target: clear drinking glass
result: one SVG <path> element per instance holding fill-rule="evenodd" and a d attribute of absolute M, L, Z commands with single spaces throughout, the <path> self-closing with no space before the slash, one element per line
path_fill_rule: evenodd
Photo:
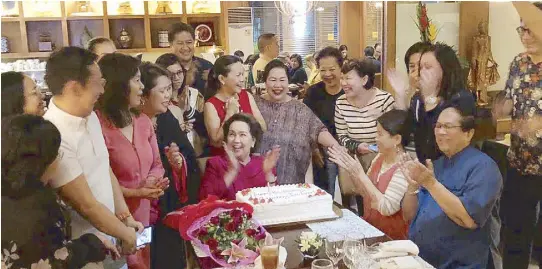
<path fill-rule="evenodd" d="M 366 248 L 364 240 L 358 239 L 347 239 L 344 243 L 343 247 L 345 255 L 343 259 L 343 260 L 349 269 L 357 268 L 360 262 L 360 259 L 364 257 L 363 256 L 365 249 Z"/>
<path fill-rule="evenodd" d="M 264 246 L 261 250 L 260 254 L 261 258 L 261 262 L 264 269 L 276 269 L 278 268 L 279 258 L 279 245 L 271 245 L 269 246 Z"/>
<path fill-rule="evenodd" d="M 343 259 L 345 254 L 343 248 L 344 240 L 340 241 L 332 242 L 326 239 L 325 242 L 325 248 L 326 254 L 331 261 L 332 261 L 335 268 L 339 267 L 338 266 L 338 262 Z"/>
<path fill-rule="evenodd" d="M 317 259 L 313 261 L 311 265 L 311 269 L 333 269 L 333 264 L 330 260 L 324 259 Z"/>

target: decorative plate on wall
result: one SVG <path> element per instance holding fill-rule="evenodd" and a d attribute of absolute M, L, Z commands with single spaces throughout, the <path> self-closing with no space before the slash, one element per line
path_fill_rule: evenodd
<path fill-rule="evenodd" d="M 204 23 L 197 23 L 194 28 L 195 29 L 195 33 L 196 39 L 198 42 L 200 46 L 202 46 L 213 45 L 215 41 L 215 37 L 213 31 L 213 23 L 211 22 L 206 22 Z"/>

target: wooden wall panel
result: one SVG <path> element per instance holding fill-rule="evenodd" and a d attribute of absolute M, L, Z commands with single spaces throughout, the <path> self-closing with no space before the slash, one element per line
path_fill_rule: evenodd
<path fill-rule="evenodd" d="M 342 1 L 340 4 L 339 33 L 339 38 L 340 44 L 344 44 L 348 46 L 349 52 L 349 57 L 354 58 L 358 58 L 362 56 L 362 52 L 364 47 L 363 25 L 363 2 L 355 1 Z"/>
<path fill-rule="evenodd" d="M 383 90 L 389 91 L 390 93 L 394 94 L 394 93 L 386 78 L 389 68 L 396 68 L 396 59 L 402 59 L 402 55 L 396 55 L 396 2 L 389 2 L 385 2 L 384 13 L 384 48 L 383 52 L 382 79 Z"/>

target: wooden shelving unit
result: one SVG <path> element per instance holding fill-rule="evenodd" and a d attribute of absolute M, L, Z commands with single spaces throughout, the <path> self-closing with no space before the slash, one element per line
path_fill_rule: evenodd
<path fill-rule="evenodd" d="M 173 13 L 165 15 L 156 14 L 157 1 L 131 1 L 134 15 L 121 15 L 116 12 L 119 1 L 90 1 L 93 12 L 79 16 L 74 15 L 76 7 L 75 1 L 51 1 L 51 11 L 44 17 L 37 6 L 36 9 L 26 1 L 17 1 L 18 17 L 1 17 L 2 35 L 8 38 L 10 53 L 1 53 L 0 58 L 4 60 L 31 58 L 47 58 L 51 52 L 39 52 L 38 43 L 40 34 L 45 33 L 49 34 L 56 48 L 67 46 L 82 46 L 81 37 L 86 26 L 93 36 L 105 36 L 117 42 L 118 36 L 123 27 L 132 35 L 133 40 L 131 49 L 120 49 L 119 51 L 125 53 L 170 52 L 169 48 L 158 48 L 158 30 L 167 30 L 169 25 L 176 22 L 182 22 L 194 25 L 198 23 L 209 22 L 213 25 L 214 44 L 227 51 L 227 26 L 226 9 L 223 2 L 211 2 L 219 6 L 211 8 L 212 13 L 186 13 L 192 10 L 191 6 L 195 1 L 169 2 Z"/>

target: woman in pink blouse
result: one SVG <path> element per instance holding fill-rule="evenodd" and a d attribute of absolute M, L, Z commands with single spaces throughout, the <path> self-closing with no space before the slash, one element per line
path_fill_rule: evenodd
<path fill-rule="evenodd" d="M 98 62 L 103 76 L 106 81 L 105 92 L 98 100 L 97 111 L 106 145 L 108 149 L 111 167 L 120 184 L 127 204 L 134 218 L 148 227 L 150 218 L 151 206 L 151 200 L 156 199 L 163 195 L 163 191 L 169 184 L 169 179 L 163 178 L 164 170 L 161 161 L 153 125 L 148 116 L 139 112 L 135 109 L 140 106 L 143 85 L 140 81 L 139 61 L 135 58 L 126 55 L 114 53 L 105 56 Z M 127 257 L 127 261 L 129 269 L 145 269 L 150 268 L 150 251 L 148 246 Z"/>
<path fill-rule="evenodd" d="M 275 146 L 263 156 L 250 155 L 257 147 L 262 135 L 262 130 L 260 125 L 252 115 L 242 113 L 231 116 L 224 124 L 223 130 L 225 141 L 223 144 L 225 154 L 208 159 L 200 190 L 200 200 L 206 199 L 208 195 L 213 195 L 226 200 L 234 200 L 236 192 L 248 188 L 266 186 L 268 182 L 273 184 L 276 180 L 275 173 L 275 169 L 280 153 L 280 148 Z"/>

